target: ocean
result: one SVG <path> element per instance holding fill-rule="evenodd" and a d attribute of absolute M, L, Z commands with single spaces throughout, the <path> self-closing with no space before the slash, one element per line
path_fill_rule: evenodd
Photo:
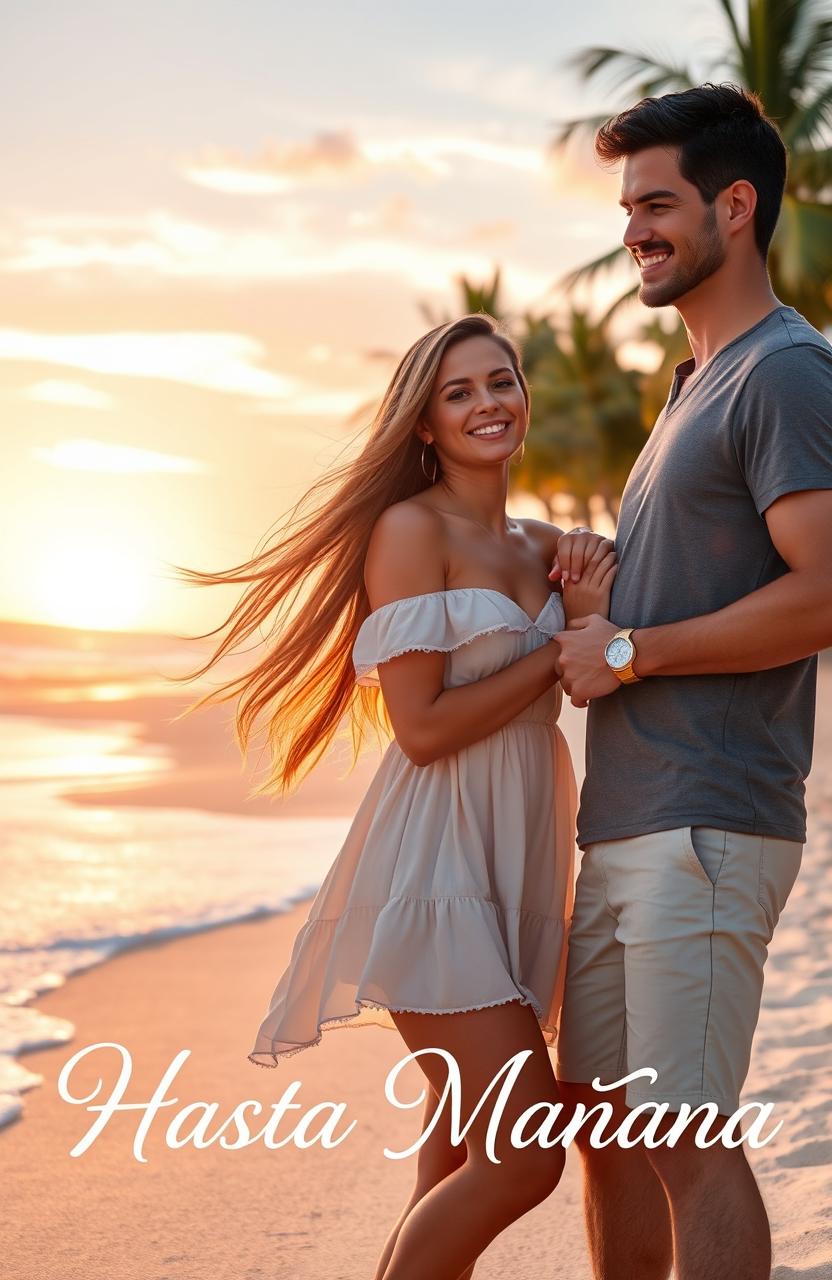
<path fill-rule="evenodd" d="M 23 1093 L 40 1082 L 17 1057 L 24 1050 L 70 1042 L 74 1027 L 37 1011 L 37 995 L 129 947 L 287 909 L 317 890 L 342 843 L 350 822 L 346 792 L 341 813 L 314 816 L 307 806 L 272 806 L 262 800 L 247 804 L 239 754 L 222 720 L 198 715 L 172 725 L 173 714 L 197 694 L 172 692 L 164 674 L 194 664 L 194 650 L 180 653 L 171 639 L 61 632 L 57 629 L 4 623 L 0 625 L 0 675 L 4 684 L 0 730 L 0 781 L 3 815 L 0 844 L 0 1125 L 20 1115 Z"/>

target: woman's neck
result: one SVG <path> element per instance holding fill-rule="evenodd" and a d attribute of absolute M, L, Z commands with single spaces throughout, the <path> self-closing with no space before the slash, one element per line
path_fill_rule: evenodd
<path fill-rule="evenodd" d="M 431 492 L 435 506 L 451 513 L 466 517 L 497 536 L 506 536 L 510 530 L 510 523 L 506 514 L 506 503 L 508 484 L 507 467 L 493 474 L 479 472 L 474 475 L 468 473 L 457 476 L 445 474 Z"/>

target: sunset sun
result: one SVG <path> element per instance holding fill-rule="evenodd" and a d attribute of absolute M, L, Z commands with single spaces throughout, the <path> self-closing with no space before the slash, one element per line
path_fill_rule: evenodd
<path fill-rule="evenodd" d="M 32 590 L 43 620 L 55 625 L 82 628 L 123 630 L 133 626 L 140 620 L 149 594 L 150 578 L 148 564 L 135 553 L 108 540 L 87 535 L 70 535 L 59 545 L 52 543 L 44 547 L 33 571 Z"/>

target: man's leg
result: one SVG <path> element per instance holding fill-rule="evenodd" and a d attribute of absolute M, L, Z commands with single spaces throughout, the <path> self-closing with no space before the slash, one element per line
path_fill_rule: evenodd
<path fill-rule="evenodd" d="M 667 1280 L 671 1270 L 673 1249 L 670 1210 L 662 1183 L 641 1145 L 626 1150 L 615 1143 L 602 1149 L 593 1148 L 588 1141 L 592 1121 L 579 1131 L 576 1141 L 583 1159 L 584 1173 L 584 1210 L 589 1251 L 596 1280 Z M 558 1081 L 566 1110 L 582 1102 L 587 1111 L 602 1101 L 614 1104 L 614 1117 L 607 1128 L 617 1128 L 627 1114 L 623 1089 L 598 1094 L 590 1085 Z"/>
<path fill-rule="evenodd" d="M 612 1103 L 615 1109 L 614 1126 L 626 1115 L 623 1090 L 599 1094 L 590 1085 L 595 1076 L 612 1083 L 626 1074 L 626 1028 L 623 945 L 616 938 L 617 917 L 608 904 L 598 846 L 589 846 L 583 854 L 570 933 L 563 1015 L 558 1040 L 558 1076 L 565 1112 L 582 1102 L 588 1111 L 602 1101 Z M 666 1280 L 671 1266 L 671 1230 L 669 1209 L 664 1190 L 642 1147 L 626 1150 L 614 1144 L 600 1151 L 590 1146 L 586 1139 L 592 1125 L 579 1131 L 576 1143 L 583 1157 L 585 1224 L 595 1280 Z"/>
<path fill-rule="evenodd" d="M 659 1147 L 649 1152 L 649 1159 L 660 1178 L 670 1201 L 678 1280 L 768 1280 L 771 1269 L 771 1243 L 768 1219 L 756 1182 L 741 1148 L 729 1149 L 719 1143 L 705 1150 L 696 1147 L 691 1133 L 687 1131 L 675 1148 Z"/>
<path fill-rule="evenodd" d="M 650 1066 L 659 1072 L 656 1085 L 641 1080 L 627 1087 L 627 1104 L 666 1103 L 671 1113 L 712 1102 L 723 1117 L 737 1110 L 759 1011 L 767 947 L 798 870 L 802 846 L 789 841 L 700 827 L 656 833 L 603 846 L 608 898 L 618 917 L 618 936 L 623 943 L 627 1009 L 628 1071 Z M 730 1150 L 719 1144 L 703 1150 L 695 1146 L 692 1129 L 675 1147 L 657 1146 L 646 1153 L 670 1200 L 676 1273 L 679 1280 L 768 1280 L 770 1269 L 769 1227 L 760 1195 L 741 1149 Z"/>

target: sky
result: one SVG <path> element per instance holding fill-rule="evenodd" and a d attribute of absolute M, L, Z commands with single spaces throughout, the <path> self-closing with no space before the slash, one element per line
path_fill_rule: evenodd
<path fill-rule="evenodd" d="M 623 226 L 615 176 L 596 168 L 588 141 L 555 159 L 548 147 L 556 121 L 625 104 L 612 90 L 586 89 L 566 61 L 586 44 L 633 48 L 680 60 L 719 44 L 717 3 L 545 4 L 422 0 L 421 4 L 146 1 L 140 6 L 11 0 L 4 12 L 0 111 L 7 125 L 0 143 L 5 198 L 0 215 L 0 427 L 0 532 L 6 549 L 0 579 L 0 618 L 88 628 L 191 633 L 216 626 L 237 597 L 228 588 L 195 589 L 176 580 L 171 564 L 214 570 L 246 561 L 311 480 L 368 421 L 400 354 L 436 319 L 458 310 L 458 275 L 485 282 L 500 265 L 508 311 L 551 311 L 562 274 L 617 243 Z"/>

